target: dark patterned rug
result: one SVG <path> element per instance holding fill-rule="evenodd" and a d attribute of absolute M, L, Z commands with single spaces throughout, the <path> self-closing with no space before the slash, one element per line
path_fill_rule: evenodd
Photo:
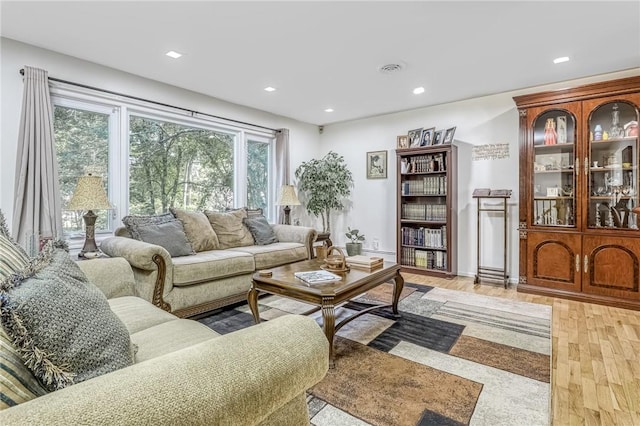
<path fill-rule="evenodd" d="M 335 366 L 320 383 L 311 389 L 308 400 L 312 424 L 317 426 L 360 425 L 541 425 L 549 423 L 550 393 L 550 336 L 551 306 L 540 305 L 406 283 L 399 304 L 401 318 L 394 318 L 387 308 L 368 313 L 342 327 L 335 342 L 336 354 Z M 222 335 L 254 324 L 246 303 L 213 313 L 199 320 Z M 261 318 L 267 320 L 289 313 L 312 315 L 321 325 L 321 315 L 314 306 L 274 296 L 267 296 L 259 299 Z M 365 308 L 365 303 L 390 303 L 392 284 L 384 284 L 338 309 L 336 323 L 347 315 Z"/>

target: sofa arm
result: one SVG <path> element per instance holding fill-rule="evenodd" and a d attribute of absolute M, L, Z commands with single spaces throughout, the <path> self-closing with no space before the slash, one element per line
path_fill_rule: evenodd
<path fill-rule="evenodd" d="M 0 412 L 0 425 L 27 424 L 67 425 L 73 424 L 182 424 L 249 425 L 258 424 L 323 378 L 328 368 L 328 342 L 318 325 L 309 317 L 290 315 L 235 332 L 74 385 Z"/>
<path fill-rule="evenodd" d="M 101 242 L 100 249 L 110 257 L 123 257 L 131 266 L 134 274 L 136 285 L 136 295 L 167 311 L 171 311 L 171 307 L 163 300 L 173 288 L 173 265 L 170 254 L 163 247 L 130 238 L 116 236 L 107 238 Z"/>
<path fill-rule="evenodd" d="M 307 247 L 308 259 L 313 258 L 313 243 L 317 237 L 317 232 L 314 228 L 301 226 L 277 224 L 273 224 L 271 225 L 278 240 L 282 242 L 295 242 L 303 244 Z"/>
<path fill-rule="evenodd" d="M 78 261 L 77 264 L 87 277 L 89 281 L 98 287 L 108 299 L 117 297 L 130 296 L 135 295 L 135 279 L 130 264 L 123 258 L 117 257 L 115 258 L 103 258 L 88 260 Z"/>

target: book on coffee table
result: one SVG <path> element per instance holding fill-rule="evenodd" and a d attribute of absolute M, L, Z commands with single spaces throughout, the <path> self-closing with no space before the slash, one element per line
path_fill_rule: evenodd
<path fill-rule="evenodd" d="M 318 270 L 314 271 L 298 272 L 294 273 L 295 277 L 304 281 L 310 284 L 322 283 L 341 280 L 340 276 L 324 270 Z"/>
<path fill-rule="evenodd" d="M 348 266 L 352 268 L 369 271 L 382 267 L 384 262 L 384 258 L 377 256 L 372 256 L 356 255 L 354 256 L 346 257 L 345 260 Z"/>

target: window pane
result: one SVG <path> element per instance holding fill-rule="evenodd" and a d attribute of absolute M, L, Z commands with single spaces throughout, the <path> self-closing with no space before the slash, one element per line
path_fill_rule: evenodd
<path fill-rule="evenodd" d="M 130 154 L 129 214 L 155 214 L 167 211 L 171 206 L 193 210 L 213 209 L 218 210 L 233 206 L 234 189 L 234 139 L 232 135 L 170 122 L 160 121 L 132 115 L 129 120 L 130 138 Z"/>
<path fill-rule="evenodd" d="M 247 207 L 252 209 L 256 208 L 260 208 L 266 213 L 268 212 L 269 190 L 269 144 L 267 143 L 248 140 L 247 173 Z"/>
<path fill-rule="evenodd" d="M 79 177 L 88 173 L 101 176 L 105 185 L 105 191 L 108 187 L 109 128 L 109 114 L 95 112 L 56 105 L 54 109 L 54 131 L 59 171 L 60 187 L 62 198 L 62 218 L 64 235 L 68 237 L 82 236 L 84 231 L 84 224 L 82 216 L 85 212 L 64 210 L 71 199 Z M 96 224 L 96 232 L 108 230 L 108 210 L 94 211 L 98 216 Z"/>

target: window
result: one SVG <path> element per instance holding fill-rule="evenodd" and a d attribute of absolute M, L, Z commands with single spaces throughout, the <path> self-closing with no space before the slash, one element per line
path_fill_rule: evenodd
<path fill-rule="evenodd" d="M 81 237 L 84 229 L 84 222 L 82 217 L 85 212 L 79 211 L 65 210 L 73 195 L 79 176 L 89 173 L 103 177 L 106 191 L 109 181 L 109 149 L 115 117 L 112 109 L 74 102 L 60 102 L 54 106 L 54 131 L 59 172 L 60 188 L 62 199 L 62 213 L 63 231 L 66 236 L 73 237 Z M 96 233 L 107 231 L 111 229 L 108 211 L 95 211 L 98 216 L 96 223 Z"/>
<path fill-rule="evenodd" d="M 268 219 L 275 210 L 273 204 L 274 183 L 273 164 L 274 136 L 270 133 L 262 132 L 176 113 L 169 108 L 149 108 L 145 103 L 132 100 L 128 103 L 119 98 L 82 89 L 52 88 L 52 98 L 54 105 L 54 126 L 62 196 L 64 231 L 66 237 L 83 237 L 84 225 L 82 218 L 84 212 L 64 211 L 70 200 L 79 176 L 90 173 L 102 176 L 111 202 L 115 208 L 111 211 L 97 211 L 96 238 L 101 233 L 110 233 L 121 224 L 120 219 L 128 214 L 153 214 L 167 211 L 171 206 L 194 210 L 220 210 L 236 207 L 262 208 Z"/>

